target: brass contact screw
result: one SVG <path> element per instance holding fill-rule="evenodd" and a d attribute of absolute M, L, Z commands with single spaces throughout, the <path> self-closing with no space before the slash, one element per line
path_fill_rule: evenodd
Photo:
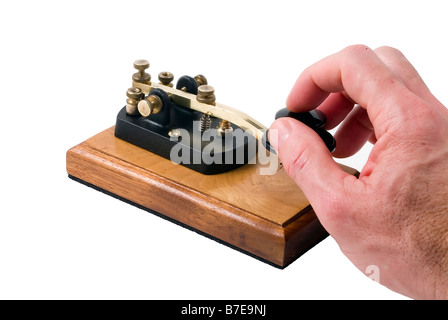
<path fill-rule="evenodd" d="M 213 105 L 215 105 L 215 102 L 216 98 L 214 93 L 214 89 L 212 86 L 208 85 L 202 85 L 198 87 L 198 93 L 196 97 L 197 101 L 201 102 L 202 103 Z"/>
<path fill-rule="evenodd" d="M 159 73 L 158 78 L 161 84 L 165 85 L 166 86 L 173 87 L 173 83 L 172 82 L 174 78 L 174 75 L 170 72 L 165 72 L 167 71 Z"/>
<path fill-rule="evenodd" d="M 138 103 L 138 112 L 139 112 L 141 116 L 146 117 L 150 116 L 152 114 L 156 114 L 160 112 L 163 106 L 162 100 L 156 95 L 149 95 L 146 99 L 142 100 Z"/>
<path fill-rule="evenodd" d="M 144 99 L 144 94 L 140 88 L 138 88 L 132 87 L 127 90 L 126 94 L 128 98 L 126 101 L 126 112 L 128 115 L 135 116 L 139 115 L 139 113 L 137 107 L 140 100 Z"/>
<path fill-rule="evenodd" d="M 133 73 L 132 80 L 139 83 L 147 84 L 150 84 L 151 77 L 150 74 L 146 73 L 145 70 L 149 68 L 150 64 L 147 60 L 136 60 L 134 63 L 134 68 L 138 70 L 138 72 L 134 74 Z"/>
<path fill-rule="evenodd" d="M 221 120 L 221 121 L 217 128 L 217 134 L 222 137 L 232 134 L 233 130 L 234 129 L 230 126 L 230 122 L 226 120 Z"/>

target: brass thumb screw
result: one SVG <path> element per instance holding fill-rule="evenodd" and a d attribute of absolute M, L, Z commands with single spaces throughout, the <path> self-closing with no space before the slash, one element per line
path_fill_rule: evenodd
<path fill-rule="evenodd" d="M 152 114 L 156 114 L 160 112 L 163 106 L 162 100 L 156 95 L 149 95 L 146 99 L 142 100 L 138 103 L 138 111 L 140 115 L 146 118 Z"/>
<path fill-rule="evenodd" d="M 151 78 L 150 74 L 149 74 L 144 71 L 150 67 L 149 62 L 146 60 L 136 60 L 134 63 L 134 68 L 138 70 L 138 72 L 134 74 L 133 73 L 132 80 L 139 83 L 148 84 L 150 83 Z"/>
<path fill-rule="evenodd" d="M 216 98 L 214 93 L 214 89 L 212 86 L 208 85 L 202 85 L 198 87 L 198 92 L 196 98 L 197 101 L 203 103 L 213 105 L 215 105 L 215 102 Z"/>

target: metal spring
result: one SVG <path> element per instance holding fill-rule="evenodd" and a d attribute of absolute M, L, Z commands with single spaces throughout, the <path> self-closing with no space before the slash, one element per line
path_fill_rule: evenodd
<path fill-rule="evenodd" d="M 199 122 L 199 128 L 201 132 L 203 132 L 209 129 L 210 129 L 211 125 L 211 119 L 209 114 L 203 114 L 200 119 Z"/>

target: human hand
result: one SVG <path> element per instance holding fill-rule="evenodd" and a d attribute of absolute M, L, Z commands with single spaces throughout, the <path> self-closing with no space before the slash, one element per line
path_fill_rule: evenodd
<path fill-rule="evenodd" d="M 345 157 L 354 154 L 369 140 L 375 144 L 358 178 L 346 173 L 340 168 L 315 132 L 292 118 L 282 118 L 275 121 L 270 129 L 270 143 L 277 151 L 286 171 L 304 192 L 322 224 L 337 242 L 345 255 L 364 273 L 369 265 L 377 266 L 380 273 L 380 283 L 399 293 L 418 299 L 448 299 L 448 110 L 433 96 L 409 61 L 396 49 L 383 47 L 373 51 L 365 46 L 359 45 L 349 47 L 316 63 L 304 71 L 297 80 L 287 100 L 287 108 L 294 112 L 304 112 L 317 108 L 327 115 L 327 130 L 341 124 L 335 135 L 336 143 L 335 157 Z M 278 141 L 273 141 L 272 130 L 278 130 Z"/>

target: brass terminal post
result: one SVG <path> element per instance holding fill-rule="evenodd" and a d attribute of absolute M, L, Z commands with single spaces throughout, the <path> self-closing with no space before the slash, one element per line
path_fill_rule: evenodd
<path fill-rule="evenodd" d="M 150 84 L 151 77 L 150 74 L 146 73 L 145 70 L 149 68 L 150 64 L 147 60 L 136 60 L 134 63 L 134 68 L 138 70 L 138 72 L 134 74 L 133 73 L 132 79 L 133 81 L 144 84 Z"/>
<path fill-rule="evenodd" d="M 159 72 L 158 78 L 161 84 L 165 85 L 166 86 L 173 87 L 173 83 L 172 82 L 174 79 L 174 75 L 170 72 L 163 71 L 165 72 Z"/>
<path fill-rule="evenodd" d="M 126 112 L 128 115 L 135 116 L 139 115 L 139 113 L 137 107 L 140 100 L 144 99 L 144 95 L 143 91 L 139 88 L 132 87 L 127 90 L 126 94 L 128 98 L 126 101 Z"/>

